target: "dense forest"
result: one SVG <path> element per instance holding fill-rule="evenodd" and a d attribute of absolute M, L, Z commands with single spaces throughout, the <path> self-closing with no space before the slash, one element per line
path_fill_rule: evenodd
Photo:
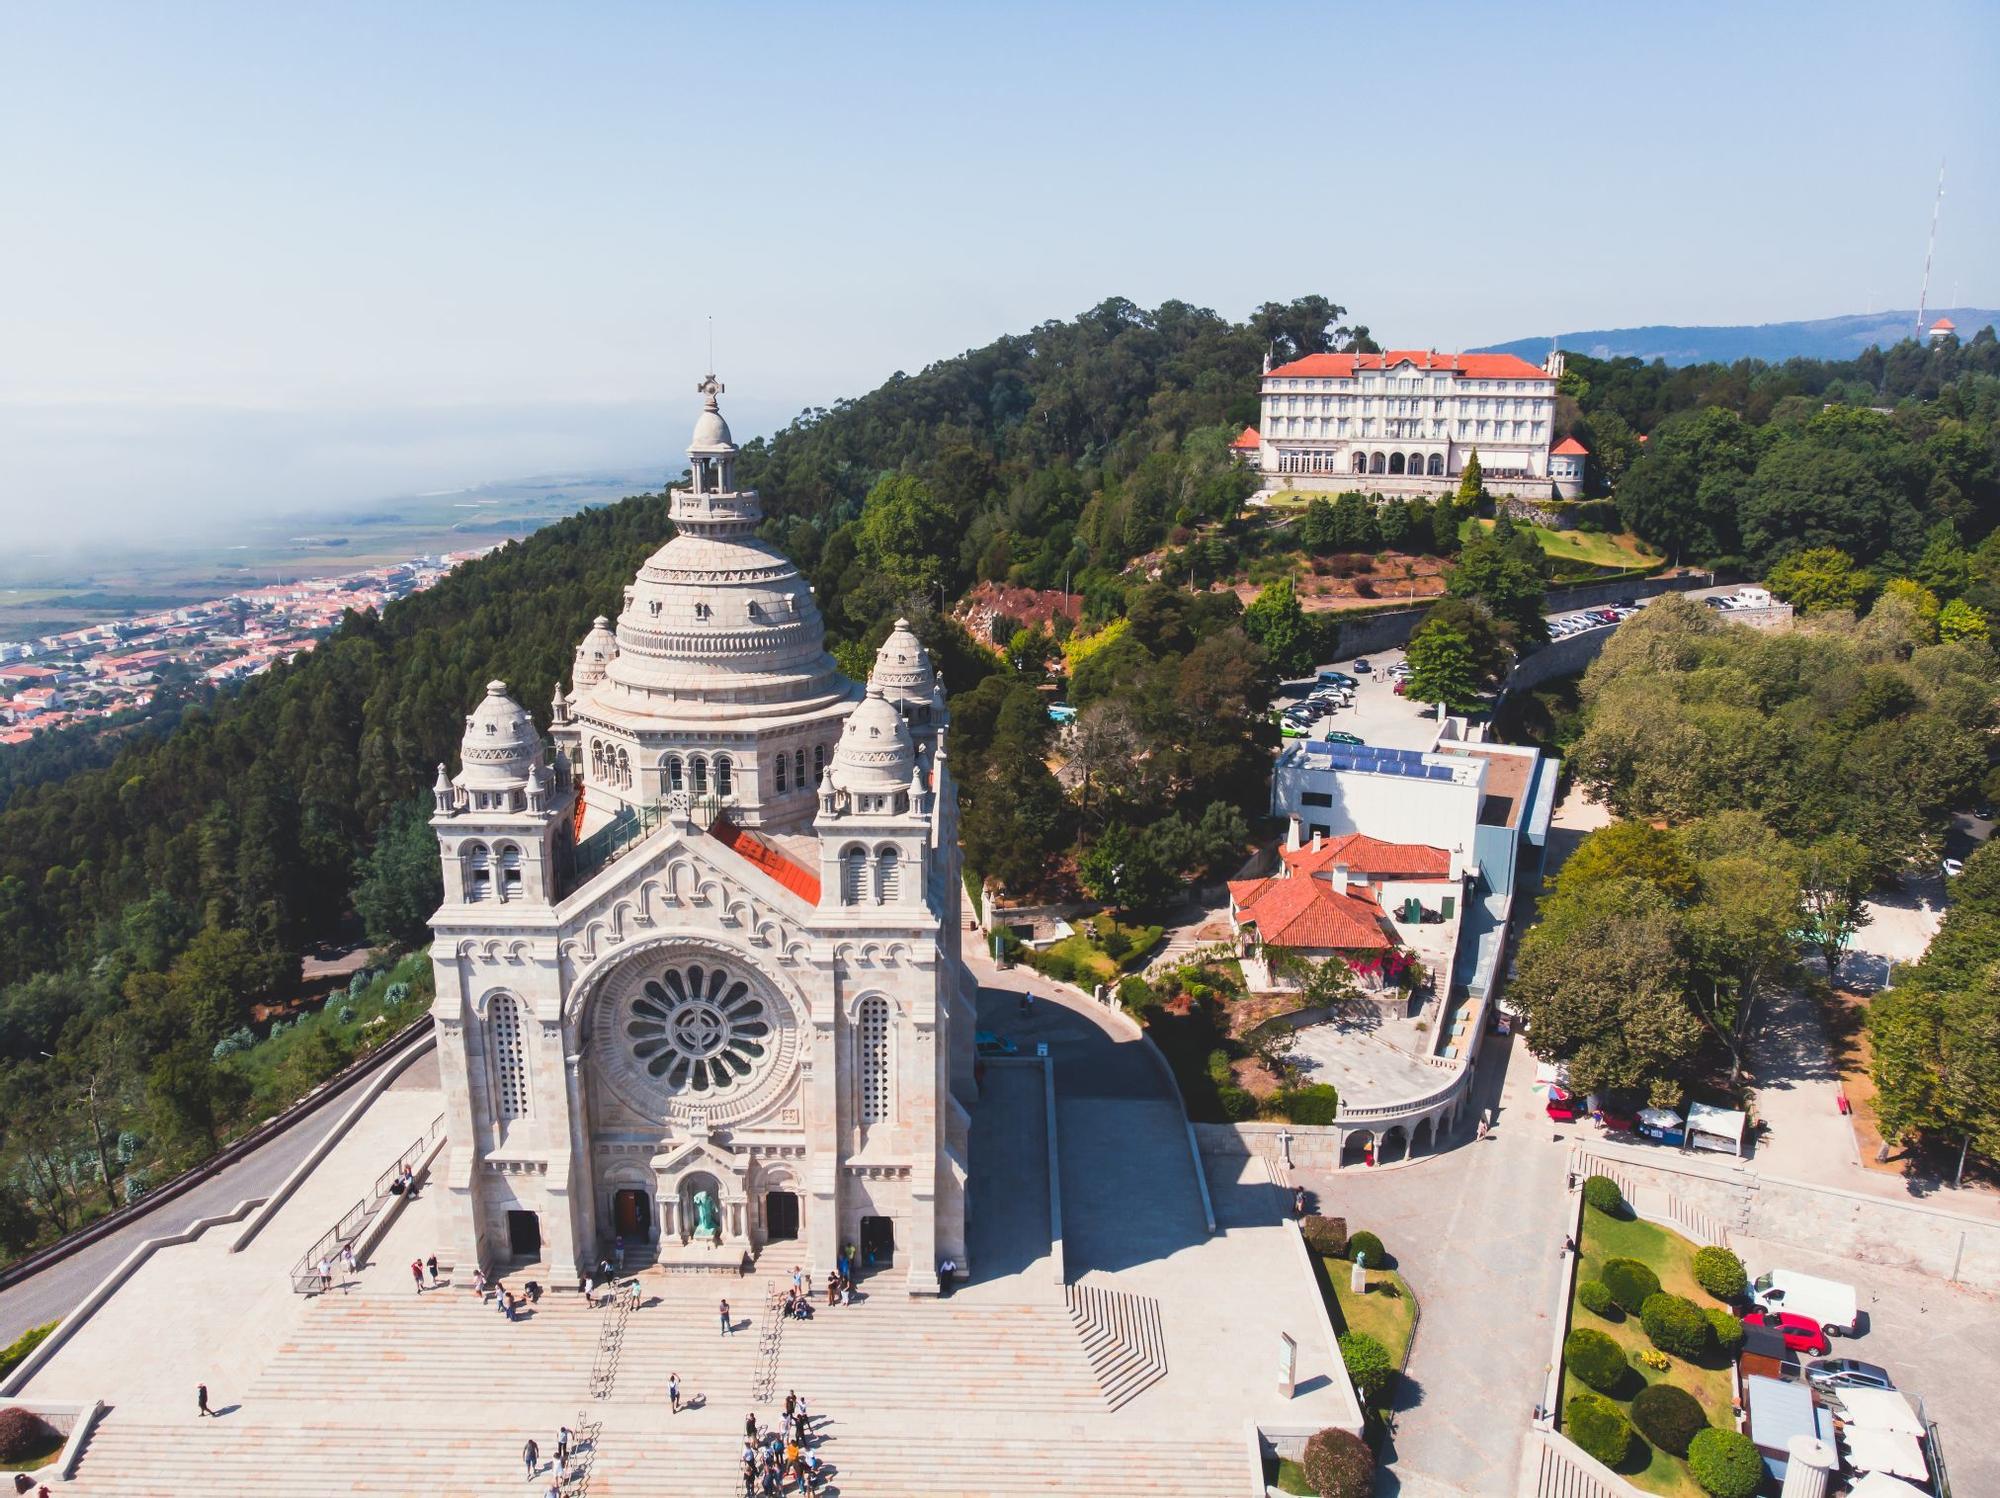
<path fill-rule="evenodd" d="M 1227 440 L 1256 416 L 1259 361 L 1372 343 L 1331 300 L 1267 303 L 1241 322 L 1180 302 L 1148 310 L 1118 299 L 895 379 L 744 447 L 739 473 L 766 495 L 766 537 L 790 552 L 814 581 L 837 653 L 853 669 L 899 611 L 919 620 L 951 684 L 968 848 L 974 866 L 1026 887 L 1060 869 L 1114 905 L 1145 906 L 1231 856 L 1263 803 L 1272 679 L 1329 646 L 1281 578 L 1246 610 L 1229 591 L 1197 591 L 1235 565 L 1253 479 L 1228 458 Z M 174 729 L 65 776 L 17 770 L 0 821 L 0 1082 L 13 1120 L 37 1109 L 36 1159 L 72 1146 L 82 1176 L 115 1168 L 89 1142 L 108 1127 L 132 1136 L 137 1156 L 168 1164 L 200 1154 L 244 1115 L 239 1065 L 252 1001 L 293 987 L 303 953 L 353 914 L 386 946 L 418 940 L 437 877 L 419 801 L 486 679 L 503 677 L 539 715 L 594 614 L 616 612 L 622 586 L 670 532 L 664 498 L 643 496 L 572 517 L 461 568 L 429 592 L 353 617 L 311 655 L 187 713 Z M 1597 452 L 1600 481 L 1642 537 L 1707 556 L 1845 555 L 1857 601 L 1904 574 L 1931 579 L 1934 598 L 1986 606 L 2000 381 L 1989 331 L 1962 349 L 1901 347 L 1851 363 L 1688 369 L 1571 359 L 1561 415 Z M 1453 693 L 1539 630 L 1537 545 L 1503 526 L 1466 544 L 1439 615 L 1431 676 Z M 1317 544 L 1457 551 L 1459 521 L 1479 506 L 1476 481 L 1459 503 L 1373 512 L 1353 499 L 1328 503 L 1301 522 Z M 1074 591 L 1086 600 L 1076 632 L 1017 631 L 996 654 L 943 615 L 979 579 Z M 1059 672 L 1082 715 L 1055 754 L 1044 686 Z M 28 1131 L 10 1122 L 0 1160 L 30 1202 Z M 1925 702 L 1953 672 L 1907 663 L 1896 680 Z M 0 1234 L 16 1247 L 60 1224 L 40 1206 Z"/>

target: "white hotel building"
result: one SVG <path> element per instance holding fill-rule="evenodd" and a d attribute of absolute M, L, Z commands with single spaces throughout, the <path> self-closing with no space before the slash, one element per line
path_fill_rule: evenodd
<path fill-rule="evenodd" d="M 1264 476 L 1265 487 L 1337 491 L 1353 489 L 1384 495 L 1434 494 L 1454 489 L 1468 460 L 1475 451 L 1489 492 L 1525 498 L 1576 497 L 1582 490 L 1582 451 L 1571 441 L 1551 453 L 1557 378 L 1562 370 L 1562 354 L 1554 351 L 1541 369 L 1513 355 L 1394 350 L 1376 354 L 1336 353 L 1311 355 L 1265 371 L 1262 378 L 1260 428 L 1237 443 Z"/>

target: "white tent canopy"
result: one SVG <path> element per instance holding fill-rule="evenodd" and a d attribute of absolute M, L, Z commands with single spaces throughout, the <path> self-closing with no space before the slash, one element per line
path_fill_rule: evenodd
<path fill-rule="evenodd" d="M 1713 1148 L 1725 1143 L 1736 1155 L 1741 1156 L 1747 1116 L 1744 1112 L 1719 1108 L 1693 1101 L 1688 1108 L 1688 1143 Z"/>
<path fill-rule="evenodd" d="M 1917 1437 L 1925 1435 L 1924 1425 L 1904 1395 L 1896 1391 L 1865 1388 L 1843 1388 L 1838 1391 L 1847 1424 L 1851 1427 L 1892 1432 Z"/>
<path fill-rule="evenodd" d="M 1682 1124 L 1681 1116 L 1669 1109 L 1650 1107 L 1639 1110 L 1638 1120 L 1642 1126 L 1665 1130 L 1679 1129 Z"/>
<path fill-rule="evenodd" d="M 1921 1446 L 1916 1438 L 1905 1433 L 1849 1426 L 1843 1433 L 1849 1465 L 1863 1472 L 1882 1472 L 1920 1482 L 1928 1481 L 1929 1473 Z"/>
<path fill-rule="evenodd" d="M 1848 1498 L 1930 1498 L 1925 1490 L 1885 1472 L 1869 1472 L 1861 1476 L 1848 1490 Z"/>

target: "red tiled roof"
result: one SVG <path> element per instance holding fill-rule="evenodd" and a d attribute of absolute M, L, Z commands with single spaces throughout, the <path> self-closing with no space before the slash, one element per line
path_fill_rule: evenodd
<path fill-rule="evenodd" d="M 1383 950 L 1396 946 L 1382 928 L 1380 908 L 1365 894 L 1337 893 L 1328 880 L 1309 876 L 1230 882 L 1229 889 L 1241 922 L 1255 924 L 1264 943 L 1306 949 Z"/>
<path fill-rule="evenodd" d="M 1560 444 L 1550 450 L 1552 455 L 1568 455 L 1587 456 L 1590 451 L 1572 436 L 1567 438 Z"/>
<path fill-rule="evenodd" d="M 710 834 L 788 890 L 816 906 L 820 900 L 821 884 L 816 873 L 799 865 L 754 833 L 736 826 L 725 817 L 720 817 L 710 827 Z"/>
<path fill-rule="evenodd" d="M 1245 428 L 1239 437 L 1230 444 L 1231 448 L 1242 449 L 1252 449 L 1261 446 L 1261 434 L 1253 424 Z"/>
<path fill-rule="evenodd" d="M 1296 875 L 1318 874 L 1343 866 L 1355 874 L 1373 878 L 1449 878 L 1450 854 L 1443 848 L 1386 842 L 1363 834 L 1355 833 L 1324 840 L 1317 850 L 1308 845 L 1295 850 L 1282 850 L 1282 857 Z"/>
<path fill-rule="evenodd" d="M 1956 324 L 1948 317 L 1939 317 L 1931 326 L 1930 331 L 1934 332 L 1943 331 L 1955 331 Z"/>
<path fill-rule="evenodd" d="M 1480 379 L 1529 379 L 1552 382 L 1553 378 L 1544 370 L 1510 354 L 1474 354 L 1440 355 L 1428 350 L 1393 350 L 1378 354 L 1330 353 L 1310 355 L 1271 370 L 1266 378 L 1299 376 L 1351 378 L 1356 370 L 1386 370 L 1406 361 L 1421 370 L 1449 372 Z"/>

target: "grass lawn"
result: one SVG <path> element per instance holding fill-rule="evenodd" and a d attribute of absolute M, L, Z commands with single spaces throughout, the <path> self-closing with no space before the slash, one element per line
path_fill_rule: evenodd
<path fill-rule="evenodd" d="M 1163 934 L 1158 926 L 1143 927 L 1112 921 L 1108 915 L 1099 915 L 1079 924 L 1074 933 L 1044 949 L 1043 955 L 1056 957 L 1074 966 L 1077 983 L 1086 987 L 1095 982 L 1114 983 L 1122 973 L 1140 967 L 1149 953 L 1161 942 Z M 1104 950 L 1099 933 L 1103 927 L 1113 927 L 1130 943 L 1119 959 L 1114 959 Z"/>
<path fill-rule="evenodd" d="M 1586 1206 L 1581 1238 L 1582 1260 L 1576 1280 L 1600 1278 L 1605 1261 L 1618 1256 L 1639 1260 L 1655 1271 L 1665 1292 L 1682 1295 L 1703 1307 L 1717 1304 L 1694 1280 L 1690 1265 L 1696 1245 L 1667 1229 L 1641 1219 L 1614 1218 Z M 1674 1358 L 1669 1369 L 1659 1373 L 1631 1359 L 1632 1353 L 1652 1347 L 1636 1315 L 1610 1321 L 1586 1310 L 1572 1293 L 1571 1327 L 1590 1327 L 1606 1333 L 1626 1351 L 1630 1373 L 1624 1385 L 1610 1397 L 1623 1408 L 1646 1383 L 1671 1382 L 1694 1396 L 1717 1427 L 1732 1428 L 1729 1369 L 1719 1356 L 1707 1367 Z M 1626 1462 L 1615 1469 L 1639 1487 L 1675 1498 L 1705 1498 L 1682 1460 L 1651 1446 L 1636 1436 Z M 1561 1403 L 1588 1388 L 1565 1370 Z"/>
<path fill-rule="evenodd" d="M 50 1440 L 23 1453 L 18 1460 L 8 1465 L 10 1471 L 31 1473 L 55 1460 L 65 1446 L 67 1437 L 56 1433 Z M 1309 1488 L 1300 1491 L 1311 1492 Z"/>
<path fill-rule="evenodd" d="M 1302 1495 L 1306 1498 L 1316 1498 L 1317 1490 L 1310 1485 L 1300 1464 L 1285 1458 L 1278 1458 L 1274 1485 L 1287 1494 Z"/>
<path fill-rule="evenodd" d="M 1357 1295 L 1348 1287 L 1352 1264 L 1344 1259 L 1323 1259 L 1346 1330 L 1367 1333 L 1386 1346 L 1393 1364 L 1400 1369 L 1406 1360 L 1416 1318 L 1416 1302 L 1406 1282 L 1393 1270 L 1367 1269 L 1368 1293 Z"/>
<path fill-rule="evenodd" d="M 1533 533 L 1550 559 L 1616 569 L 1653 566 L 1663 558 L 1649 552 L 1634 536 L 1576 531 L 1561 531 L 1517 522 L 1517 528 Z M 1466 522 L 1466 535 L 1473 524 L 1490 528 L 1493 522 L 1473 519 Z"/>

